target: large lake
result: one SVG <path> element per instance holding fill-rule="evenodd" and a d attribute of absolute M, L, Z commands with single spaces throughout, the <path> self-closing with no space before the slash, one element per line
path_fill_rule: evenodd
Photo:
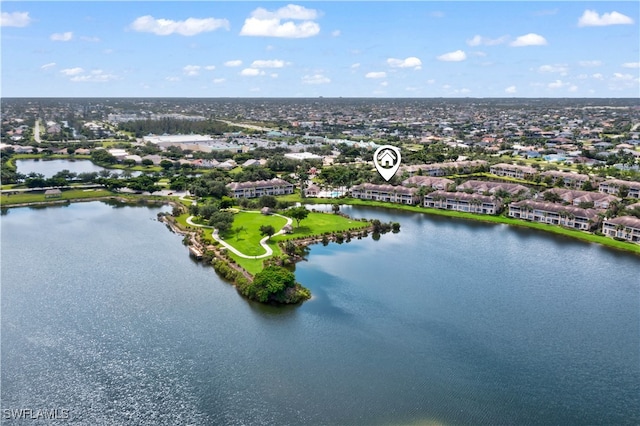
<path fill-rule="evenodd" d="M 112 173 L 120 174 L 124 171 L 120 169 L 106 169 L 93 163 L 89 160 L 78 160 L 56 159 L 43 160 L 35 159 L 27 159 L 23 160 L 16 160 L 16 167 L 17 171 L 23 174 L 36 173 L 43 174 L 45 178 L 49 178 L 61 171 L 66 169 L 74 173 L 89 173 L 94 172 L 98 173 L 103 170 L 108 170 Z M 134 171 L 131 176 L 138 176 L 142 173 L 139 171 Z"/>
<path fill-rule="evenodd" d="M 129 207 L 117 208 L 97 202 L 42 209 L 14 208 L 1 218 L 1 339 L 2 409 L 70 409 L 71 420 L 83 424 L 234 424 L 346 424 L 639 424 L 640 411 L 640 257 L 529 230 L 383 210 L 343 207 L 343 211 L 361 217 L 400 221 L 402 232 L 343 244 L 313 245 L 308 261 L 297 265 L 296 278 L 311 289 L 315 298 L 298 307 L 281 309 L 249 303 L 211 270 L 190 260 L 180 237 L 155 220 L 159 208 Z"/>

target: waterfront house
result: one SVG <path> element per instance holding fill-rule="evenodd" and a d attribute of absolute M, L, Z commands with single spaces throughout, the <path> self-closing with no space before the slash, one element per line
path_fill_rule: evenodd
<path fill-rule="evenodd" d="M 539 174 L 544 178 L 548 176 L 551 180 L 554 185 L 559 181 L 562 181 L 564 186 L 568 188 L 578 189 L 583 187 L 584 184 L 591 181 L 591 177 L 587 175 L 569 172 L 555 171 L 546 171 Z"/>
<path fill-rule="evenodd" d="M 417 188 L 410 188 L 402 186 L 396 186 L 384 184 L 380 185 L 368 183 L 364 183 L 350 188 L 351 196 L 354 198 L 369 200 L 382 201 L 395 203 L 413 205 L 419 201 Z"/>
<path fill-rule="evenodd" d="M 424 200 L 424 206 L 426 207 L 450 210 L 486 214 L 497 214 L 502 206 L 500 201 L 497 197 L 475 194 L 469 194 L 465 192 L 450 192 L 438 190 L 425 195 Z"/>
<path fill-rule="evenodd" d="M 294 190 L 293 184 L 278 178 L 273 178 L 275 179 L 247 182 L 234 182 L 227 184 L 231 194 L 235 198 L 253 198 L 260 197 L 264 195 L 281 195 L 292 194 Z"/>
<path fill-rule="evenodd" d="M 594 209 L 584 209 L 573 206 L 565 206 L 561 204 L 527 200 L 523 200 L 509 204 L 509 216 L 515 218 L 556 225 L 560 225 L 565 227 L 583 230 L 587 231 L 594 227 L 599 221 L 598 211 Z"/>
<path fill-rule="evenodd" d="M 640 243 L 640 219 L 632 216 L 623 216 L 611 219 L 605 219 L 602 231 L 607 237 L 624 239 L 631 242 Z"/>
<path fill-rule="evenodd" d="M 317 185 L 311 184 L 313 185 L 309 185 L 304 191 L 306 197 L 317 197 L 320 191 L 320 189 Z"/>
<path fill-rule="evenodd" d="M 623 180 L 616 179 L 612 179 L 600 183 L 598 189 L 600 193 L 614 194 L 620 196 L 620 189 L 625 187 L 628 188 L 628 193 L 625 197 L 632 198 L 640 198 L 640 182 L 627 181 Z"/>
<path fill-rule="evenodd" d="M 507 177 L 519 179 L 530 179 L 537 174 L 537 170 L 532 167 L 515 165 L 503 163 L 499 163 L 494 165 L 490 167 L 490 173 L 497 176 Z"/>

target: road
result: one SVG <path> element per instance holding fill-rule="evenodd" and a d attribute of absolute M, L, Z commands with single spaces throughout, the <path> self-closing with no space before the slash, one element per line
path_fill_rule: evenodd
<path fill-rule="evenodd" d="M 278 131 L 279 129 L 274 128 L 270 128 L 253 125 L 240 123 L 233 122 L 225 120 L 216 119 L 216 121 L 220 121 L 232 126 L 241 127 L 254 130 L 265 131 L 265 132 L 272 131 Z"/>
<path fill-rule="evenodd" d="M 40 132 L 40 120 L 39 118 L 35 120 L 34 132 L 33 135 L 35 142 L 40 143 L 41 143 Z"/>

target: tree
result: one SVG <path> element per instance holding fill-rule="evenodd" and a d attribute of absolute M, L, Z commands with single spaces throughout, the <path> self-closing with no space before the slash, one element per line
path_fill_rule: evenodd
<path fill-rule="evenodd" d="M 340 207 L 338 203 L 334 203 L 333 205 L 332 203 L 332 210 L 334 214 L 338 214 L 340 210 Z"/>
<path fill-rule="evenodd" d="M 309 212 L 304 206 L 300 206 L 288 210 L 288 215 L 292 218 L 296 220 L 297 226 L 298 227 L 300 227 L 300 222 L 308 217 Z"/>
<path fill-rule="evenodd" d="M 544 201 L 555 203 L 561 202 L 562 198 L 555 192 L 551 191 L 548 191 L 544 192 L 543 197 Z"/>
<path fill-rule="evenodd" d="M 228 196 L 222 196 L 220 203 L 219 202 L 220 209 L 226 209 L 232 207 L 234 203 L 234 199 Z"/>
<path fill-rule="evenodd" d="M 230 230 L 233 224 L 234 216 L 231 212 L 218 211 L 218 212 L 213 213 L 209 221 L 209 225 L 217 229 L 219 233 L 224 233 Z"/>
<path fill-rule="evenodd" d="M 265 196 L 261 196 L 258 200 L 260 207 L 262 207 L 275 208 L 277 204 L 278 201 L 276 197 L 271 195 L 263 195 Z"/>
<path fill-rule="evenodd" d="M 145 166 L 151 166 L 153 165 L 153 161 L 151 159 L 145 158 L 144 160 L 143 158 L 141 164 Z"/>
<path fill-rule="evenodd" d="M 269 240 L 273 234 L 274 236 L 275 232 L 275 228 L 271 225 L 261 225 L 259 229 L 261 234 L 262 235 L 264 236 L 267 235 Z"/>
<path fill-rule="evenodd" d="M 165 170 L 167 170 L 173 167 L 173 162 L 165 159 L 160 162 L 160 166 Z"/>
<path fill-rule="evenodd" d="M 272 299 L 277 301 L 284 298 L 286 289 L 295 286 L 295 277 L 293 273 L 282 267 L 272 265 L 265 268 L 260 272 L 255 275 L 253 283 L 248 290 L 249 296 L 261 302 L 266 302 Z"/>

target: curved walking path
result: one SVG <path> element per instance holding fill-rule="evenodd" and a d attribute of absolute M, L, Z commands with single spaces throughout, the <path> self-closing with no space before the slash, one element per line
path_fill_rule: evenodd
<path fill-rule="evenodd" d="M 271 237 L 267 236 L 260 240 L 260 244 L 266 252 L 265 254 L 254 256 L 250 256 L 243 253 L 238 250 L 237 249 L 220 238 L 218 234 L 218 230 L 211 226 L 197 224 L 192 221 L 195 216 L 189 216 L 186 220 L 187 224 L 198 227 L 213 229 L 212 235 L 214 239 L 238 256 L 249 259 L 259 259 L 268 257 L 273 254 L 272 248 L 268 246 L 266 241 Z M 286 218 L 287 222 L 283 227 L 292 224 L 292 219 L 278 214 L 274 213 L 271 215 Z M 272 235 L 274 236 L 284 234 L 284 230 L 282 229 Z M 261 212 L 241 210 L 242 212 L 260 214 Z"/>

